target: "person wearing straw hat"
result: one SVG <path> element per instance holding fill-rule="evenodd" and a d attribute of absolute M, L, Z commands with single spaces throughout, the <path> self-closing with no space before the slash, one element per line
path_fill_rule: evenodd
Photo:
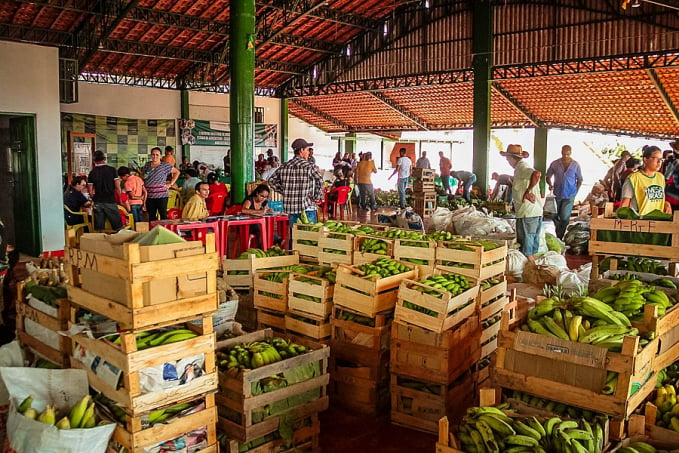
<path fill-rule="evenodd" d="M 512 191 L 517 222 L 516 226 L 517 238 L 521 245 L 521 251 L 528 259 L 532 261 L 539 248 L 539 237 L 542 224 L 542 206 L 540 202 L 541 194 L 538 184 L 541 177 L 541 173 L 528 165 L 524 159 L 528 157 L 529 153 L 523 150 L 521 145 L 515 144 L 510 144 L 505 152 L 500 152 L 514 169 L 514 175 Z"/>

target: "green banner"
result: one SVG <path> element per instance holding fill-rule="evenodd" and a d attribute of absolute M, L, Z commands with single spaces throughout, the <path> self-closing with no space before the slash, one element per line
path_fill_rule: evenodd
<path fill-rule="evenodd" d="M 230 146 L 230 124 L 225 122 L 199 120 L 185 119 L 179 119 L 180 141 L 182 145 L 217 146 Z M 255 147 L 277 147 L 277 124 L 256 124 L 254 136 L 255 138 Z"/>

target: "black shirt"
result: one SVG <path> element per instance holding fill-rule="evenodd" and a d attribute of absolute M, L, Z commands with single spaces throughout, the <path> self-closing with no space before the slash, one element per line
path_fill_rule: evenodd
<path fill-rule="evenodd" d="M 94 185 L 94 190 L 93 201 L 96 203 L 116 203 L 115 194 L 115 185 L 114 181 L 118 178 L 116 169 L 107 165 L 102 165 L 94 168 L 88 175 L 88 183 Z"/>
<path fill-rule="evenodd" d="M 82 205 L 88 201 L 86 197 L 79 191 L 69 187 L 64 195 L 64 203 L 71 211 L 76 212 L 80 211 Z M 80 215 L 73 215 L 65 211 L 65 216 L 67 224 L 72 225 L 76 225 L 83 222 L 83 217 Z"/>

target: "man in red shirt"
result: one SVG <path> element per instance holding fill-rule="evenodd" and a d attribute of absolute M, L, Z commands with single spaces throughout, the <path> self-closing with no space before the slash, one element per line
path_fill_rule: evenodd
<path fill-rule="evenodd" d="M 439 153 L 440 160 L 439 164 L 440 168 L 440 174 L 441 180 L 444 190 L 446 193 L 454 195 L 451 189 L 450 184 L 450 177 L 452 165 L 451 160 L 444 156 L 443 152 L 441 150 Z"/>
<path fill-rule="evenodd" d="M 121 179 L 123 183 L 123 192 L 127 194 L 128 200 L 135 223 L 143 221 L 143 208 L 146 197 L 146 191 L 143 180 L 139 177 L 131 174 L 129 168 L 124 166 L 118 167 L 118 175 Z"/>

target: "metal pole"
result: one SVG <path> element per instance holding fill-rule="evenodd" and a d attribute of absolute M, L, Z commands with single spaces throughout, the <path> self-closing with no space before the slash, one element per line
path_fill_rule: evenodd
<path fill-rule="evenodd" d="M 491 95 L 491 68 L 493 56 L 493 11 L 491 0 L 475 0 L 473 8 L 473 40 L 472 44 L 474 81 L 473 91 L 474 95 L 473 140 L 473 170 L 477 177 L 477 184 L 484 194 L 487 189 L 489 168 L 488 163 L 488 158 L 490 139 Z"/>

